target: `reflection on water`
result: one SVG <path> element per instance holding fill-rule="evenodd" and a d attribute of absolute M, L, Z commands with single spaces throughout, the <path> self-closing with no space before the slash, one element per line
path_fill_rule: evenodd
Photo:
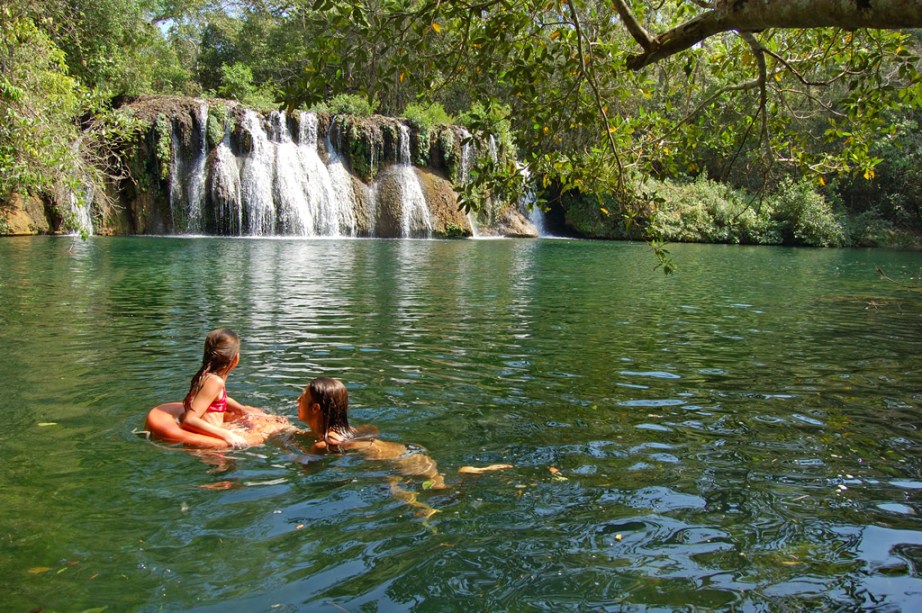
<path fill-rule="evenodd" d="M 141 611 L 468 610 L 474 597 L 484 610 L 768 609 L 909 608 L 922 597 L 922 459 L 919 452 L 922 343 L 921 261 L 915 253 L 674 246 L 680 273 L 663 278 L 645 246 L 567 241 L 428 241 L 33 238 L 0 240 L 0 374 L 7 396 L 0 439 L 1 587 L 10 610 L 137 610 Z M 355 422 L 376 424 L 387 438 L 424 445 L 450 476 L 462 465 L 510 461 L 514 470 L 475 477 L 451 477 L 452 489 L 435 492 L 409 480 L 404 486 L 441 512 L 426 522 L 388 491 L 389 466 L 350 455 L 319 459 L 289 443 L 206 457 L 155 445 L 131 435 L 151 405 L 181 398 L 198 364 L 204 333 L 220 324 L 238 329 L 243 339 L 242 362 L 228 382 L 233 397 L 294 417 L 296 397 L 307 380 L 322 373 L 343 378 L 351 392 Z M 878 265 L 899 284 L 875 274 Z"/>

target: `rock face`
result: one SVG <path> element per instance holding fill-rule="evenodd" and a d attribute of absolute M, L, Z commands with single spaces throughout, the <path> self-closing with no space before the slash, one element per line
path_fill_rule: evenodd
<path fill-rule="evenodd" d="M 60 220 L 51 215 L 51 212 L 39 198 L 32 196 L 22 196 L 14 193 L 11 198 L 0 206 L 0 220 L 5 221 L 4 233 L 10 235 L 21 235 L 46 234 L 54 231 Z"/>
<path fill-rule="evenodd" d="M 251 110 L 232 101 L 169 97 L 143 97 L 125 101 L 123 105 L 148 128 L 123 158 L 131 178 L 108 186 L 107 193 L 116 206 L 93 208 L 93 234 L 180 234 L 396 237 L 463 237 L 475 234 L 468 215 L 458 210 L 458 196 L 451 178 L 466 177 L 469 146 L 460 144 L 469 134 L 455 126 L 434 127 L 420 132 L 394 118 L 334 116 L 318 113 Z M 0 208 L 0 233 L 34 234 L 59 232 L 66 224 L 51 212 L 59 209 L 34 198 L 14 197 Z M 496 221 L 476 228 L 480 235 L 537 237 L 537 229 L 514 207 L 490 211 L 484 216 Z"/>

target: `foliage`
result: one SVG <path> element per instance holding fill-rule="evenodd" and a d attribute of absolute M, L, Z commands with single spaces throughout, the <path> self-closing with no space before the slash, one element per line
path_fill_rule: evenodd
<path fill-rule="evenodd" d="M 691 183 L 677 183 L 669 181 L 651 181 L 651 188 L 661 199 L 662 203 L 654 216 L 655 234 L 667 240 L 677 242 L 706 242 L 740 244 L 781 244 L 783 240 L 778 223 L 772 218 L 770 205 L 753 203 L 753 197 L 702 176 Z"/>
<path fill-rule="evenodd" d="M 221 69 L 222 79 L 218 92 L 221 97 L 237 100 L 243 104 L 250 107 L 267 110 L 275 107 L 275 93 L 270 83 L 259 86 L 254 85 L 252 69 L 245 64 L 238 62 L 231 65 L 222 65 Z"/>
<path fill-rule="evenodd" d="M 69 76 L 63 52 L 27 17 L 14 16 L 9 8 L 2 8 L 0 15 L 0 97 L 0 197 L 4 197 L 15 191 L 30 192 L 64 193 L 75 187 L 74 172 L 80 167 L 80 160 L 72 145 L 81 136 L 74 121 L 88 92 L 74 79 Z"/>
<path fill-rule="evenodd" d="M 444 126 L 452 123 L 452 119 L 440 104 L 422 105 L 415 103 L 411 103 L 404 109 L 403 118 L 415 131 L 417 136 L 417 146 L 415 150 L 416 155 L 414 162 L 420 166 L 426 166 L 429 160 L 432 129 L 436 126 Z"/>
<path fill-rule="evenodd" d="M 779 190 L 770 200 L 774 218 L 781 222 L 785 243 L 819 247 L 842 246 L 845 242 L 845 234 L 843 226 L 833 213 L 831 208 L 822 196 L 816 192 L 807 181 L 794 182 L 786 178 L 782 183 Z"/>
<path fill-rule="evenodd" d="M 191 73 L 180 65 L 175 49 L 152 22 L 152 10 L 161 2 L 154 0 L 25 0 L 19 5 L 24 14 L 32 19 L 63 53 L 69 74 L 87 88 L 101 90 L 106 96 L 143 94 L 154 90 L 175 93 L 188 92 Z"/>
<path fill-rule="evenodd" d="M 444 230 L 443 235 L 444 238 L 453 238 L 451 239 L 465 238 L 468 234 L 467 230 L 463 227 L 457 224 L 453 223 L 447 223 Z"/>
<path fill-rule="evenodd" d="M 224 138 L 226 123 L 229 119 L 226 107 L 222 104 L 217 104 L 209 106 L 206 128 L 206 135 L 209 148 L 214 148 L 218 146 Z"/>
<path fill-rule="evenodd" d="M 644 192 L 654 210 L 648 216 L 649 226 L 638 227 L 612 214 L 620 205 L 610 197 L 601 199 L 577 193 L 565 195 L 566 224 L 585 236 L 610 239 L 645 238 L 654 241 L 774 245 L 841 246 L 848 243 L 845 229 L 826 200 L 806 182 L 783 181 L 776 193 L 764 197 L 760 202 L 756 196 L 703 177 L 692 182 L 680 183 L 668 180 L 649 180 L 635 192 Z"/>
<path fill-rule="evenodd" d="M 405 120 L 412 126 L 418 130 L 429 132 L 433 127 L 449 125 L 454 122 L 453 118 L 448 114 L 440 103 L 425 104 L 413 103 L 409 103 L 405 108 L 402 115 Z"/>
<path fill-rule="evenodd" d="M 353 94 L 339 94 L 327 103 L 316 103 L 310 109 L 315 112 L 324 112 L 335 115 L 348 115 L 358 117 L 370 117 L 375 111 L 376 103 L 361 95 Z"/>
<path fill-rule="evenodd" d="M 489 103 L 474 102 L 468 111 L 459 114 L 459 122 L 481 140 L 493 138 L 498 148 L 506 152 L 512 157 L 516 157 L 517 149 L 510 119 L 512 112 L 511 108 L 492 99 Z"/>
<path fill-rule="evenodd" d="M 172 124 L 169 118 L 162 114 L 156 117 L 154 129 L 155 141 L 155 151 L 159 172 L 160 180 L 165 181 L 169 179 L 172 157 Z"/>

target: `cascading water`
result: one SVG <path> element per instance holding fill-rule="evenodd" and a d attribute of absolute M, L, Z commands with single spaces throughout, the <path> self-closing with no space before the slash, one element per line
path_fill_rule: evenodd
<path fill-rule="evenodd" d="M 243 226 L 243 211 L 241 199 L 241 185 L 240 170 L 237 159 L 233 152 L 231 137 L 231 122 L 227 120 L 225 126 L 224 137 L 216 148 L 213 169 L 211 196 L 215 211 L 215 226 L 220 234 L 236 235 L 241 233 Z"/>
<path fill-rule="evenodd" d="M 527 191 L 523 194 L 519 201 L 519 207 L 521 212 L 526 215 L 531 223 L 535 226 L 539 237 L 547 236 L 544 221 L 544 213 L 536 203 L 537 198 L 535 192 L 534 186 L 531 181 L 531 175 L 529 169 L 523 165 L 519 167 L 519 173 L 524 177 L 525 181 L 528 185 Z"/>
<path fill-rule="evenodd" d="M 94 232 L 91 210 L 94 197 L 93 187 L 87 186 L 82 204 L 74 193 L 70 193 L 70 208 L 73 215 L 75 233 L 84 236 L 92 236 Z"/>
<path fill-rule="evenodd" d="M 199 105 L 198 122 L 199 142 L 192 161 L 188 178 L 187 197 L 188 209 L 186 226 L 189 232 L 200 232 L 204 231 L 202 215 L 204 209 L 206 196 L 207 164 L 208 151 L 207 138 L 208 106 L 203 100 Z"/>
<path fill-rule="evenodd" d="M 477 152 L 470 134 L 467 130 L 463 130 L 462 135 L 462 150 L 460 168 L 460 181 L 461 185 L 465 185 L 468 181 L 470 177 L 470 173 L 476 159 Z M 476 216 L 472 210 L 467 213 L 468 220 L 471 227 L 472 237 L 476 239 L 480 237 Z"/>
<path fill-rule="evenodd" d="M 280 226 L 279 233 L 310 236 L 315 235 L 315 208 L 309 200 L 309 194 L 307 177 L 302 170 L 302 161 L 298 145 L 293 142 L 288 128 L 286 115 L 282 112 L 274 111 L 270 114 L 271 137 L 270 147 L 274 149 L 275 164 L 274 193 L 278 207 Z"/>
<path fill-rule="evenodd" d="M 355 198 L 351 179 L 338 154 L 328 146 L 330 161 L 325 165 L 318 152 L 318 120 L 314 113 L 300 112 L 299 152 L 307 183 L 306 187 L 312 208 L 317 212 L 317 233 L 323 236 L 354 236 L 356 231 Z"/>
<path fill-rule="evenodd" d="M 183 192 L 183 180 L 185 176 L 185 170 L 184 157 L 180 148 L 181 136 L 174 121 L 172 126 L 171 143 L 170 176 L 170 208 L 174 229 L 186 233 L 185 217 L 183 210 L 185 203 L 185 198 Z"/>
<path fill-rule="evenodd" d="M 432 222 L 428 206 L 415 170 L 412 164 L 410 149 L 410 134 L 408 126 L 402 125 L 400 127 L 398 164 L 396 166 L 397 178 L 400 186 L 402 197 L 401 231 L 403 237 L 430 237 L 432 233 Z"/>
<path fill-rule="evenodd" d="M 274 150 L 263 127 L 260 116 L 254 111 L 247 110 L 244 115 L 244 129 L 250 134 L 252 149 L 244 159 L 241 175 L 241 191 L 244 210 L 242 230 L 244 234 L 260 236 L 275 234 L 276 218 L 275 204 L 273 197 L 273 180 L 275 159 Z"/>
<path fill-rule="evenodd" d="M 223 139 L 211 150 L 209 146 L 209 108 L 204 102 L 190 110 L 191 120 L 180 118 L 173 121 L 169 193 L 172 223 L 166 229 L 175 233 L 210 233 L 224 235 L 272 236 L 277 235 L 348 237 L 375 236 L 383 228 L 384 236 L 431 237 L 436 229 L 420 176 L 412 161 L 410 128 L 401 124 L 393 157 L 383 153 L 380 140 L 364 141 L 361 147 L 337 146 L 338 122 L 333 122 L 322 136 L 318 115 L 304 110 L 293 116 L 281 111 L 264 114 L 251 110 L 226 107 Z M 469 179 L 477 153 L 475 144 L 463 144 L 460 174 L 462 182 Z M 348 164 L 359 163 L 364 171 L 370 168 L 377 180 L 368 184 L 358 178 Z M 353 159 L 339 152 L 349 150 L 352 156 L 367 146 L 366 159 Z M 479 235 L 477 221 L 470 219 L 474 237 Z M 381 163 L 389 165 L 383 174 L 373 171 Z M 438 183 L 433 183 L 433 190 L 445 189 Z"/>
<path fill-rule="evenodd" d="M 182 233 L 202 233 L 205 229 L 202 217 L 207 197 L 207 167 L 208 155 L 207 136 L 208 104 L 200 100 L 196 118 L 196 135 L 195 144 L 191 147 L 184 147 L 178 121 L 173 122 L 171 139 L 170 202 L 173 228 Z M 191 153 L 186 153 L 185 149 L 192 149 Z"/>

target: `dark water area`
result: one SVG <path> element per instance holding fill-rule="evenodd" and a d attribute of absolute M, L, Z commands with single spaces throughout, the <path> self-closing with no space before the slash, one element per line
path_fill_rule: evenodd
<path fill-rule="evenodd" d="M 87 611 L 428 611 L 915 610 L 922 601 L 922 280 L 922 254 L 876 250 L 818 250 L 673 245 L 679 272 L 666 278 L 645 245 L 561 240 L 431 241 L 168 238 L 13 238 L 0 241 L 0 380 L 5 398 L 0 436 L 0 587 L 4 611 Z M 135 434 L 150 406 L 182 398 L 199 363 L 205 333 L 216 326 L 234 327 L 242 337 L 241 363 L 227 381 L 231 397 L 293 418 L 302 386 L 317 375 L 338 376 L 349 386 L 354 424 L 374 424 L 386 439 L 423 445 L 452 485 L 438 492 L 397 474 L 392 465 L 351 455 L 312 457 L 304 440 L 218 454 L 193 453 L 148 442 Z M 512 463 L 509 470 L 461 478 L 459 466 Z M 406 497 L 439 511 L 424 519 Z M 391 491 L 396 474 L 404 496 Z"/>

